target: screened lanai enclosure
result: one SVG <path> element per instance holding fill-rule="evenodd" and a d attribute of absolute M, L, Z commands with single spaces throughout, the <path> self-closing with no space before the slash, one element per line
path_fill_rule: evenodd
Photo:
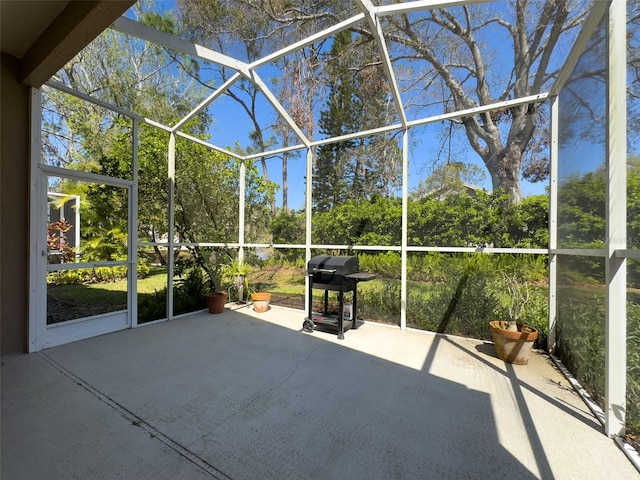
<path fill-rule="evenodd" d="M 32 248 L 39 253 L 31 267 L 30 351 L 101 334 L 178 318 L 204 308 L 203 295 L 210 290 L 228 290 L 230 302 L 246 301 L 246 291 L 271 291 L 272 304 L 299 309 L 301 325 L 309 294 L 306 262 L 318 254 L 358 256 L 360 268 L 377 276 L 358 290 L 358 313 L 367 321 L 489 340 L 488 322 L 519 313 L 520 321 L 540 330 L 537 347 L 556 355 L 600 407 L 607 435 L 634 440 L 640 431 L 640 209 L 638 14 L 638 1 L 377 1 L 293 2 L 176 0 L 137 3 L 33 95 L 32 154 Z M 55 211 L 55 205 L 75 205 L 74 222 Z M 239 273 L 245 277 L 245 297 L 239 298 L 235 280 Z M 525 301 L 521 312 L 512 311 L 516 296 Z"/>

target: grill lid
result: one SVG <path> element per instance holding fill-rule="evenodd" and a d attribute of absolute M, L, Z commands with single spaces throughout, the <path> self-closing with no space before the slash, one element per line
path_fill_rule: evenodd
<path fill-rule="evenodd" d="M 307 273 L 312 274 L 316 273 L 331 274 L 335 276 L 343 276 L 359 272 L 359 265 L 358 258 L 354 256 L 332 256 L 320 255 L 312 258 L 308 263 Z"/>

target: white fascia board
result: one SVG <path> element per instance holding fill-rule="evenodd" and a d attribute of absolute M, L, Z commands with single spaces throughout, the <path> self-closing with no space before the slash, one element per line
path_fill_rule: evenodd
<path fill-rule="evenodd" d="M 381 25 L 374 11 L 375 8 L 369 0 L 357 0 L 362 9 L 366 10 L 369 24 L 370 24 L 378 50 L 382 56 L 382 61 L 386 76 L 389 82 L 396 107 L 398 111 L 403 128 L 407 127 L 407 120 L 395 75 L 391 62 Z"/>
<path fill-rule="evenodd" d="M 260 77 L 255 71 L 251 71 L 251 73 L 247 78 L 257 86 L 267 99 L 298 137 L 307 147 L 310 145 L 310 141 L 293 120 L 285 109 Z"/>
<path fill-rule="evenodd" d="M 184 117 L 177 123 L 173 127 L 172 131 L 176 131 L 181 128 L 184 124 L 190 120 L 199 113 L 217 98 L 226 92 L 235 82 L 241 78 L 241 74 L 237 72 L 210 95 L 189 113 Z"/>
<path fill-rule="evenodd" d="M 375 13 L 381 16 L 403 14 L 427 10 L 443 8 L 450 8 L 462 6 L 493 2 L 494 0 L 438 0 L 422 0 L 420 1 L 408 2 L 400 4 L 384 5 L 386 6 L 375 7 Z"/>
<path fill-rule="evenodd" d="M 119 17 L 112 25 L 113 29 L 149 42 L 164 46 L 171 49 L 239 71 L 247 72 L 248 68 L 246 63 L 215 51 L 206 47 L 199 45 L 193 43 L 170 34 L 157 30 L 125 17 Z"/>
<path fill-rule="evenodd" d="M 280 50 L 255 61 L 248 65 L 250 69 L 258 68 L 264 65 L 277 60 L 289 54 L 321 40 L 327 38 L 360 22 L 364 19 L 365 15 L 361 13 L 346 20 L 290 45 Z"/>
<path fill-rule="evenodd" d="M 556 79 L 550 90 L 550 96 L 557 96 L 569 78 L 589 41 L 603 16 L 606 14 L 609 8 L 609 1 L 596 1 L 593 5 L 589 14 L 583 25 L 582 29 L 573 45 L 572 49 L 564 63 L 562 69 Z"/>

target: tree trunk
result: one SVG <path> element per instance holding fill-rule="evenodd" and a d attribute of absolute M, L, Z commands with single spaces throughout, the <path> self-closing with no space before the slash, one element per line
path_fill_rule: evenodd
<path fill-rule="evenodd" d="M 483 158 L 486 166 L 491 176 L 493 191 L 504 190 L 508 196 L 507 202 L 508 206 L 518 204 L 522 201 L 522 196 L 519 177 L 521 169 L 523 153 L 519 146 L 514 143 L 510 143 L 499 151 L 488 155 L 488 158 Z"/>
<path fill-rule="evenodd" d="M 529 114 L 527 106 L 518 106 L 505 111 L 499 111 L 483 114 L 479 117 L 473 117 L 462 120 L 471 146 L 482 159 L 491 176 L 493 191 L 503 190 L 508 194 L 507 202 L 508 206 L 519 204 L 522 199 L 520 179 L 523 156 L 535 130 L 535 114 Z M 508 133 L 505 142 L 502 141 L 500 124 L 507 124 Z"/>
<path fill-rule="evenodd" d="M 266 159 L 266 157 L 261 157 L 260 160 L 263 171 L 263 176 L 265 180 L 265 181 L 269 182 L 270 178 L 268 173 L 268 169 Z M 275 198 L 275 196 L 271 202 L 271 211 L 273 215 L 275 215 L 277 211 Z M 261 141 L 262 149 L 264 152 L 266 149 L 262 143 Z"/>

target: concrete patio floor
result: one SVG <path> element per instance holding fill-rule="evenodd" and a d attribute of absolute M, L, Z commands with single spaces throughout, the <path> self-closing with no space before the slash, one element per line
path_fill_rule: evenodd
<path fill-rule="evenodd" d="M 537 353 L 527 366 L 508 365 L 496 358 L 492 344 L 367 323 L 340 341 L 331 333 L 301 331 L 304 312 L 275 308 L 261 315 L 245 307 L 219 315 L 197 314 L 172 321 L 124 331 L 45 350 L 38 354 L 9 356 L 2 359 L 1 479 L 341 479 L 625 479 L 640 478 L 637 470 L 611 439 L 548 357 Z"/>

